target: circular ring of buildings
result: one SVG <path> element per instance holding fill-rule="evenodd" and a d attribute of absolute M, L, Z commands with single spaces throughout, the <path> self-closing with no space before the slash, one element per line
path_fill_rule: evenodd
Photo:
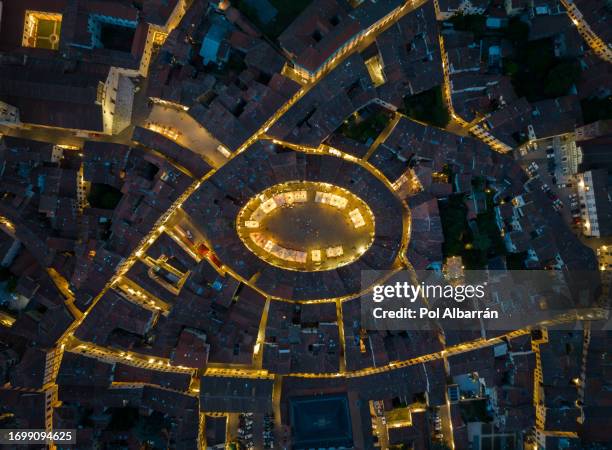
<path fill-rule="evenodd" d="M 339 155 L 310 151 L 298 151 L 265 141 L 259 141 L 229 161 L 198 188 L 182 206 L 200 230 L 207 244 L 226 268 L 272 298 L 298 300 L 313 300 L 343 298 L 357 295 L 370 286 L 362 286 L 362 274 L 366 271 L 382 271 L 396 269 L 401 263 L 400 256 L 407 244 L 409 228 L 408 210 L 390 189 L 388 182 L 365 167 Z M 345 202 L 339 198 L 331 200 L 330 193 L 346 199 L 345 209 L 337 207 Z M 260 216 L 264 203 L 269 213 Z M 291 192 L 292 199 L 278 197 Z M 304 194 L 306 199 L 303 205 L 297 206 Z M 363 219 L 364 225 L 355 228 Z M 280 206 L 284 202 L 292 204 Z"/>
<path fill-rule="evenodd" d="M 369 207 L 365 202 L 348 190 L 328 183 L 307 181 L 290 181 L 269 187 L 262 192 L 252 197 L 239 212 L 236 224 L 238 234 L 247 248 L 268 263 L 281 268 L 303 271 L 329 270 L 349 264 L 361 256 L 371 245 L 374 238 L 375 219 Z"/>

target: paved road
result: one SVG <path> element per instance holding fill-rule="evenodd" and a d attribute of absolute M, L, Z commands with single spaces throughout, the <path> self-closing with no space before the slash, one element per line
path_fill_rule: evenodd
<path fill-rule="evenodd" d="M 179 144 L 202 156 L 216 168 L 221 167 L 228 159 L 216 149 L 221 144 L 212 135 L 185 111 L 160 105 L 153 105 L 146 121 L 161 124 L 172 128 L 178 130 L 179 134 L 175 141 Z"/>
<path fill-rule="evenodd" d="M 443 438 L 444 443 L 451 449 L 454 449 L 454 444 L 452 426 L 452 422 L 450 408 L 450 404 L 447 403 L 439 409 L 439 415 L 441 419 L 442 430 Z"/>
<path fill-rule="evenodd" d="M 572 183 L 572 187 L 560 188 L 552 181 L 552 176 L 548 171 L 547 167 L 549 159 L 546 156 L 546 146 L 540 146 L 540 148 L 530 151 L 518 159 L 519 164 L 525 169 L 534 161 L 539 167 L 538 172 L 541 182 L 546 183 L 555 194 L 560 198 L 564 205 L 560 212 L 565 222 L 569 226 L 572 231 L 585 246 L 589 247 L 595 251 L 602 245 L 612 245 L 612 236 L 605 238 L 587 237 L 582 234 L 580 226 L 572 224 L 571 202 L 570 204 L 569 195 L 577 193 L 575 183 Z"/>

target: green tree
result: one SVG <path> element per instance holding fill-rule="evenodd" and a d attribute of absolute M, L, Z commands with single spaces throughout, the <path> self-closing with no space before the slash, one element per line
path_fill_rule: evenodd
<path fill-rule="evenodd" d="M 473 241 L 473 245 L 483 253 L 486 255 L 486 254 L 491 246 L 492 242 L 490 238 L 486 235 L 481 233 L 474 237 Z"/>
<path fill-rule="evenodd" d="M 600 98 L 594 97 L 585 99 L 581 101 L 581 107 L 583 115 L 584 124 L 588 124 L 600 120 L 605 120 L 612 119 L 612 96 L 606 96 L 608 97 Z"/>
<path fill-rule="evenodd" d="M 519 44 L 528 41 L 529 32 L 530 28 L 528 24 L 520 19 L 520 17 L 514 17 L 509 20 L 508 25 L 504 30 L 504 37 L 511 41 L 515 44 Z"/>
<path fill-rule="evenodd" d="M 504 71 L 506 75 L 513 76 L 519 72 L 519 65 L 514 61 L 508 59 L 504 59 L 503 63 Z"/>
<path fill-rule="evenodd" d="M 449 20 L 453 25 L 454 29 L 462 31 L 468 31 L 473 33 L 476 40 L 480 39 L 485 34 L 486 30 L 486 17 L 481 14 L 459 14 L 454 16 Z"/>
<path fill-rule="evenodd" d="M 404 98 L 404 107 L 401 111 L 408 116 L 419 121 L 442 128 L 446 126 L 451 119 L 443 99 L 441 86 L 437 86 L 426 91 Z"/>
<path fill-rule="evenodd" d="M 92 183 L 88 197 L 88 201 L 92 207 L 104 209 L 114 209 L 122 198 L 122 194 L 121 191 L 109 185 L 101 183 Z"/>
<path fill-rule="evenodd" d="M 573 84 L 574 84 L 579 80 L 580 74 L 580 67 L 576 61 L 562 61 L 551 69 L 546 77 L 545 94 L 551 97 L 556 97 L 566 95 Z"/>
<path fill-rule="evenodd" d="M 9 279 L 6 284 L 6 291 L 10 293 L 14 292 L 16 290 L 17 284 L 17 278 L 13 276 L 14 277 L 9 278 Z"/>
<path fill-rule="evenodd" d="M 168 431 L 169 425 L 162 413 L 155 411 L 149 416 L 139 416 L 138 420 L 134 428 L 134 432 L 137 438 L 142 442 L 147 444 L 151 447 L 149 448 L 160 449 L 168 448 Z"/>
<path fill-rule="evenodd" d="M 443 252 L 444 256 L 448 256 L 463 255 L 465 242 L 467 242 L 470 234 L 466 218 L 467 208 L 464 203 L 464 194 L 456 194 L 448 197 L 447 200 L 438 202 L 444 237 Z"/>

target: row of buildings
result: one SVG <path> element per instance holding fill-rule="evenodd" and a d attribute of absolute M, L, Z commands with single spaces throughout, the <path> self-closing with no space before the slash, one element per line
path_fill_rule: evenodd
<path fill-rule="evenodd" d="M 0 124 L 12 128 L 45 127 L 85 135 L 93 133 L 106 134 L 118 134 L 130 125 L 139 78 L 147 76 L 151 59 L 168 34 L 180 21 L 186 10 L 186 2 L 182 0 L 167 2 L 147 1 L 130 4 L 119 1 L 108 2 L 62 1 L 49 0 L 33 2 L 5 2 L 0 19 L 3 31 L 0 40 L 2 89 L 0 96 L 2 103 Z"/>

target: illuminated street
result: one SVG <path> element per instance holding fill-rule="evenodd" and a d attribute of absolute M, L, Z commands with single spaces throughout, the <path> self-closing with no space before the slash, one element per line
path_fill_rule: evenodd
<path fill-rule="evenodd" d="M 183 110 L 156 104 L 154 104 L 146 121 L 146 126 L 150 128 L 161 127 L 162 133 L 178 144 L 200 155 L 206 160 L 210 162 L 213 167 L 221 167 L 227 160 L 227 156 L 222 153 L 218 148 L 221 144 L 217 141 L 200 125 L 188 114 Z"/>

